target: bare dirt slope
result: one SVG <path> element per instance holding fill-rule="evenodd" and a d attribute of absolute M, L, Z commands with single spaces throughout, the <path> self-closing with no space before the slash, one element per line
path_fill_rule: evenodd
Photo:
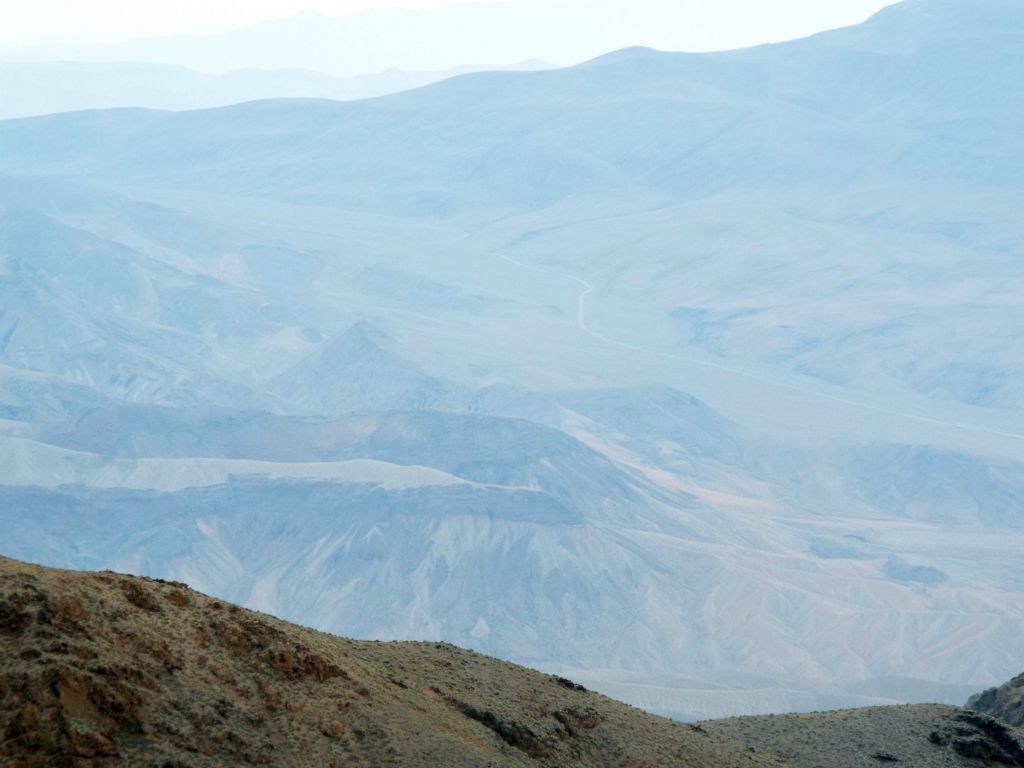
<path fill-rule="evenodd" d="M 982 766 L 1024 766 L 1024 739 L 1018 731 L 987 715 L 960 708 L 936 705 L 914 705 L 870 708 L 811 714 L 737 718 L 703 723 L 702 727 L 710 733 L 739 741 L 761 754 L 771 754 L 797 768 L 875 768 L 888 765 L 897 768 L 978 768 Z"/>
<path fill-rule="evenodd" d="M 257 764 L 279 766 L 585 766 L 738 768 L 780 765 L 777 761 L 697 728 L 648 715 L 555 678 L 445 645 L 356 642 L 308 630 L 201 595 L 181 585 L 113 574 L 57 571 L 0 558 L 0 764 L 7 768 L 38 766 L 147 766 L 171 768 Z"/>

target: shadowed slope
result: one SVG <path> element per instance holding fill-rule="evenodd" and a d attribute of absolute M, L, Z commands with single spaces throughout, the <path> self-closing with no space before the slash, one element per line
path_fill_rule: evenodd
<path fill-rule="evenodd" d="M 1024 673 L 1001 686 L 987 690 L 972 697 L 966 705 L 970 708 L 1001 719 L 1015 726 L 1024 726 Z"/>

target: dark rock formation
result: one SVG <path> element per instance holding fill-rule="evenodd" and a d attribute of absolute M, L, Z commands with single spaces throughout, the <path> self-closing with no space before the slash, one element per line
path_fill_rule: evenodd
<path fill-rule="evenodd" d="M 984 713 L 1018 727 L 1024 726 L 1024 673 L 998 688 L 993 688 L 971 697 L 966 706 L 970 709 Z"/>

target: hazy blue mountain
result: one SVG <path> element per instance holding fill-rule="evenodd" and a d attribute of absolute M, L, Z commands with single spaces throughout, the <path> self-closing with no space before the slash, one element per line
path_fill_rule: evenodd
<path fill-rule="evenodd" d="M 1024 339 L 1021 328 L 1024 136 L 1024 5 L 997 0 L 906 0 L 860 26 L 781 45 L 705 56 L 627 49 L 563 71 L 472 74 L 373 101 L 275 100 L 201 111 L 105 110 L 0 122 L 0 545 L 6 555 L 64 566 L 115 567 L 183 580 L 221 596 L 349 635 L 441 638 L 570 675 L 653 710 L 697 717 L 941 697 L 951 703 L 1020 671 L 1016 650 L 1024 624 L 1021 517 L 1024 489 Z"/>
<path fill-rule="evenodd" d="M 348 100 L 371 98 L 419 87 L 461 74 L 492 69 L 485 66 L 462 66 L 442 71 L 414 72 L 391 68 L 379 73 L 345 78 L 333 77 L 307 70 L 246 68 L 216 75 L 162 63 L 49 61 L 0 63 L 0 90 L 4 95 L 0 108 L 0 120 L 90 109 L 133 107 L 174 110 L 211 108 L 260 99 L 283 98 L 313 98 Z M 546 69 L 550 66 L 540 62 L 524 62 L 494 69 L 530 70 Z"/>
<path fill-rule="evenodd" d="M 874 388 L 894 379 L 910 392 L 982 406 L 1013 407 L 1021 405 L 1021 340 L 1004 308 L 1013 302 L 1020 227 L 1009 215 L 1024 177 L 1024 149 L 1010 138 L 1024 128 L 1015 6 L 988 0 L 966 20 L 960 6 L 920 1 L 889 8 L 865 26 L 780 46 L 708 57 L 629 50 L 562 72 L 465 76 L 392 98 L 358 103 L 259 102 L 227 110 L 178 114 L 103 112 L 8 124 L 0 136 L 5 171 L 180 190 L 199 190 L 295 203 L 333 205 L 406 217 L 441 216 L 477 233 L 498 209 L 525 215 L 545 210 L 580 219 L 609 242 L 610 257 L 599 261 L 573 259 L 577 223 L 561 220 L 557 229 L 523 218 L 522 230 L 494 228 L 488 243 L 512 257 L 557 251 L 556 271 L 595 277 L 598 293 L 613 293 L 621 313 L 653 298 L 660 309 L 643 342 L 666 350 L 686 342 L 724 357 L 789 369 L 837 384 Z M 660 297 L 657 276 L 697 266 L 698 274 L 681 290 Z M 601 283 L 625 258 L 634 260 L 629 288 Z M 792 277 L 813 269 L 821 289 L 810 294 Z M 855 258 L 834 234 L 845 229 L 859 238 Z M 871 87 L 875 109 L 855 109 Z M 951 280 L 973 292 L 949 296 Z M 725 290 L 732 296 L 729 308 L 713 304 Z M 715 270 L 699 269 L 709 258 L 720 262 Z M 835 88 L 821 73 L 852 87 Z M 980 332 L 998 327 L 998 341 Z M 930 352 L 905 358 L 906 348 Z M 752 87 L 749 71 L 764 81 Z"/>
<path fill-rule="evenodd" d="M 271 384 L 272 391 L 287 402 L 314 413 L 329 414 L 384 410 L 426 410 L 442 408 L 449 402 L 457 402 L 459 394 L 452 385 L 425 374 L 419 369 L 389 352 L 387 339 L 370 326 L 362 322 L 326 342 L 310 355 L 276 378 Z"/>

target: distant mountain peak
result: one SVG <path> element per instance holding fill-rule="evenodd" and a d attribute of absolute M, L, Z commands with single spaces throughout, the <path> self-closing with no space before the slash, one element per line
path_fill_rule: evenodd
<path fill-rule="evenodd" d="M 598 66 L 628 62 L 648 61 L 666 55 L 666 53 L 646 46 L 631 46 L 604 54 L 581 64 L 582 67 L 591 66 Z"/>
<path fill-rule="evenodd" d="M 1024 27 L 1024 3 L 1019 0 L 904 0 L 904 2 L 889 6 L 878 12 L 873 18 L 873 22 L 898 20 L 919 23 L 926 20 L 932 23 L 947 24 L 954 24 L 961 28 L 978 26 L 987 28 L 995 25 L 1017 27 Z"/>
<path fill-rule="evenodd" d="M 355 355 L 362 355 L 382 352 L 389 339 L 385 333 L 371 324 L 360 320 L 345 331 L 333 337 L 325 343 L 324 349 L 336 354 Z"/>

